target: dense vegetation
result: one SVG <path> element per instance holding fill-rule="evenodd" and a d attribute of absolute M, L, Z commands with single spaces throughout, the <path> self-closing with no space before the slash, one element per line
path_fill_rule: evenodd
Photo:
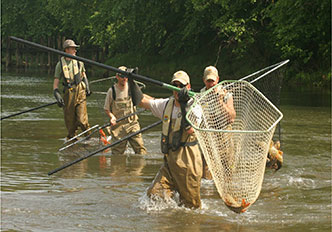
<path fill-rule="evenodd" d="M 8 36 L 15 36 L 58 48 L 64 38 L 71 38 L 81 45 L 81 50 L 95 51 L 91 58 L 115 66 L 122 64 L 129 66 L 139 66 L 143 74 L 167 77 L 178 69 L 183 69 L 193 76 L 201 76 L 203 70 L 206 65 L 216 65 L 224 77 L 237 77 L 286 59 L 292 60 L 287 67 L 286 78 L 288 82 L 330 87 L 331 71 L 331 0 L 181 0 L 140 0 L 32 0 L 1 0 L 1 10 L 2 58 L 5 56 Z"/>

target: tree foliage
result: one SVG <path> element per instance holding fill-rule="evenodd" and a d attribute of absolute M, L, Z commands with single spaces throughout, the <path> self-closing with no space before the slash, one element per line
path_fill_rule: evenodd
<path fill-rule="evenodd" d="M 34 40 L 38 43 L 40 38 L 61 36 L 75 39 L 86 47 L 99 47 L 106 51 L 106 57 L 113 57 L 120 54 L 132 53 L 141 56 L 160 56 L 172 59 L 176 57 L 186 57 L 204 52 L 210 49 L 217 53 L 218 48 L 222 48 L 225 54 L 230 54 L 232 59 L 238 58 L 247 59 L 250 64 L 255 59 L 269 63 L 283 59 L 291 59 L 294 70 L 313 72 L 330 73 L 331 37 L 331 2 L 327 0 L 259 0 L 166 0 L 162 1 L 156 0 L 143 1 L 135 0 L 69 0 L 65 1 L 57 0 L 2 0 L 1 5 L 2 12 L 1 19 L 1 33 L 3 38 L 12 35 Z"/>

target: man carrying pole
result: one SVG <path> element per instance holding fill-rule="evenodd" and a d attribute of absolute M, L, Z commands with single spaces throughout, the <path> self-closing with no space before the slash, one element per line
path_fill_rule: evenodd
<path fill-rule="evenodd" d="M 77 128 L 80 127 L 84 131 L 89 129 L 88 116 L 87 111 L 86 100 L 86 96 L 90 96 L 91 94 L 87 77 L 85 71 L 84 63 L 67 57 L 61 57 L 60 61 L 57 64 L 55 70 L 55 77 L 54 81 L 53 86 L 54 95 L 57 101 L 59 107 L 63 107 L 65 124 L 68 132 L 66 139 L 68 140 L 75 136 Z M 78 44 L 77 46 L 73 40 L 67 39 L 63 44 L 63 48 L 65 52 L 71 55 L 76 56 L 76 48 L 80 46 Z M 59 90 L 59 83 L 61 78 L 62 80 L 62 84 L 64 87 L 63 93 L 64 91 L 63 99 Z"/>
<path fill-rule="evenodd" d="M 162 119 L 163 123 L 161 141 L 161 149 L 164 154 L 164 162 L 150 187 L 147 193 L 149 197 L 173 197 L 176 191 L 180 196 L 180 205 L 190 208 L 201 208 L 200 188 L 202 173 L 202 160 L 196 136 L 193 128 L 189 124 L 185 118 L 186 111 L 188 107 L 189 96 L 188 92 L 190 88 L 190 79 L 187 73 L 183 71 L 179 71 L 173 74 L 171 84 L 176 87 L 183 89 L 179 92 L 173 91 L 173 96 L 169 98 L 159 99 L 152 99 L 144 95 L 140 104 L 143 108 L 150 109 L 155 116 Z"/>
<path fill-rule="evenodd" d="M 110 133 L 112 136 L 112 143 L 120 139 L 129 134 L 140 130 L 140 126 L 138 120 L 138 116 L 135 114 L 117 123 L 117 119 L 126 115 L 136 112 L 136 106 L 128 84 L 128 77 L 120 73 L 116 73 L 117 83 L 111 86 L 108 91 L 105 100 L 104 109 L 106 114 L 109 118 L 111 127 Z M 138 134 L 112 148 L 112 154 L 122 154 L 125 152 L 127 145 L 128 140 L 136 154 L 144 155 L 147 153 L 146 149 L 144 145 L 143 139 L 141 134 Z M 135 71 L 126 68 L 124 65 L 118 68 L 124 71 Z"/>

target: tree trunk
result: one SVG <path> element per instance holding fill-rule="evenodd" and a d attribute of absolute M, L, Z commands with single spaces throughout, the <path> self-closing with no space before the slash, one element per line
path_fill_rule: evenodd
<path fill-rule="evenodd" d="M 7 72 L 8 70 L 8 68 L 11 62 L 11 57 L 10 44 L 10 40 L 8 36 L 6 43 L 6 61 L 5 68 Z"/>
<path fill-rule="evenodd" d="M 57 39 L 57 46 L 58 50 L 63 50 L 62 47 L 62 37 L 60 34 Z M 58 60 L 60 60 L 60 55 L 58 55 Z"/>
<path fill-rule="evenodd" d="M 24 65 L 25 71 L 27 71 L 28 65 L 28 54 L 26 50 L 24 57 L 25 55 L 24 61 L 25 59 Z"/>
<path fill-rule="evenodd" d="M 50 70 L 51 67 L 51 61 L 52 63 L 51 58 L 51 52 L 48 52 L 48 58 L 47 65 Z M 51 48 L 51 38 L 49 35 L 48 40 L 48 44 L 47 42 L 49 48 L 50 46 Z"/>
<path fill-rule="evenodd" d="M 19 68 L 21 64 L 20 59 L 20 55 L 19 48 L 20 50 L 20 46 L 17 42 L 16 47 L 15 55 L 16 59 L 16 68 Z"/>
<path fill-rule="evenodd" d="M 43 61 L 44 59 L 43 60 L 44 55 L 44 52 L 39 52 L 39 66 L 44 67 L 44 65 Z M 42 37 L 40 40 L 40 44 L 43 45 L 44 44 L 43 39 Z"/>

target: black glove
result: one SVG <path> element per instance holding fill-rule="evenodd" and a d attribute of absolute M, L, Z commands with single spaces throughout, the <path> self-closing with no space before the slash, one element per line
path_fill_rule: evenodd
<path fill-rule="evenodd" d="M 180 104 L 181 108 L 182 119 L 181 122 L 181 127 L 185 129 L 186 130 L 188 130 L 191 126 L 189 122 L 187 121 L 186 116 L 187 111 L 186 110 L 186 105 L 182 104 Z"/>
<path fill-rule="evenodd" d="M 57 87 L 55 90 L 54 88 L 54 95 L 57 101 L 57 103 L 59 107 L 63 107 L 65 105 L 64 102 L 63 98 L 62 98 L 60 93 Z"/>
<path fill-rule="evenodd" d="M 185 104 L 186 105 L 190 98 L 188 89 L 185 87 L 183 87 L 178 94 L 179 103 L 181 104 Z"/>
<path fill-rule="evenodd" d="M 85 84 L 86 88 L 86 96 L 90 96 L 92 93 L 90 90 L 88 81 L 87 77 L 83 77 L 83 80 Z"/>
<path fill-rule="evenodd" d="M 133 103 L 134 106 L 136 106 L 140 104 L 143 98 L 143 94 L 137 83 L 134 81 L 132 77 L 130 77 L 129 79 L 128 77 L 129 89 L 130 87 L 131 96 Z"/>
<path fill-rule="evenodd" d="M 186 116 L 187 112 L 187 102 L 188 102 L 190 98 L 188 94 L 188 90 L 184 87 L 184 89 L 183 87 L 179 93 L 178 92 L 180 106 L 182 117 L 181 124 L 181 128 L 185 128 L 183 129 L 188 130 L 191 126 L 187 120 L 185 116 Z"/>

